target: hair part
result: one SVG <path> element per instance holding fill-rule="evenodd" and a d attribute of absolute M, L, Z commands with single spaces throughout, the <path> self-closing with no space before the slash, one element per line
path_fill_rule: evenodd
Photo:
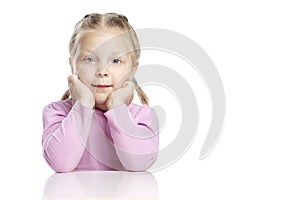
<path fill-rule="evenodd" d="M 140 57 L 140 46 L 138 38 L 135 31 L 129 23 L 127 17 L 123 15 L 115 13 L 107 13 L 103 14 L 94 13 L 88 14 L 75 25 L 74 31 L 71 37 L 69 44 L 69 50 L 70 56 L 74 56 L 76 54 L 76 50 L 78 45 L 80 34 L 86 31 L 94 30 L 102 32 L 114 31 L 123 32 L 127 32 L 129 36 L 130 42 L 132 44 L 133 52 L 131 52 L 132 58 L 134 65 L 138 66 L 138 61 Z M 136 91 L 140 100 L 142 104 L 148 104 L 149 101 L 147 96 L 138 84 L 134 80 L 136 84 Z M 67 90 L 62 97 L 61 100 L 65 100 L 69 98 L 71 93 Z"/>

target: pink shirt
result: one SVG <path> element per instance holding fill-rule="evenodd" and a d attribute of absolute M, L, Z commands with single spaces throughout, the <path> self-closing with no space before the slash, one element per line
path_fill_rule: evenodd
<path fill-rule="evenodd" d="M 155 112 L 147 105 L 140 106 L 135 104 L 131 104 L 127 106 L 124 104 L 105 112 L 95 109 L 91 109 L 84 107 L 78 100 L 72 107 L 73 99 L 51 103 L 43 109 L 43 126 L 44 130 L 42 139 L 43 153 L 46 160 L 52 169 L 57 172 L 68 172 L 82 170 L 116 170 L 143 171 L 149 168 L 156 160 L 158 151 L 158 122 Z"/>

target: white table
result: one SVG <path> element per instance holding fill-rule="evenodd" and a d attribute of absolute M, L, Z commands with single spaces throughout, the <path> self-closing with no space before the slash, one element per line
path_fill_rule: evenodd
<path fill-rule="evenodd" d="M 89 171 L 87 172 L 58 173 L 56 173 L 50 176 L 45 184 L 44 191 L 44 195 L 43 199 L 51 199 L 55 200 L 62 199 L 132 199 L 158 199 L 158 188 L 156 179 L 151 173 L 133 173 L 129 172 L 107 171 Z"/>

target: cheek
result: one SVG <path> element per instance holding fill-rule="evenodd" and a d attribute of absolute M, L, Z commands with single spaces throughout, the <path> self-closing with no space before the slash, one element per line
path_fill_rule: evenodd
<path fill-rule="evenodd" d="M 96 79 L 94 75 L 94 72 L 90 69 L 86 67 L 82 67 L 78 70 L 80 71 L 77 71 L 78 77 L 85 85 L 89 84 L 88 85 L 94 81 L 94 79 Z"/>
<path fill-rule="evenodd" d="M 124 71 L 122 72 L 114 73 L 112 74 L 113 78 L 113 80 L 114 84 L 117 88 L 122 87 L 123 84 L 130 79 L 130 72 L 128 71 Z"/>

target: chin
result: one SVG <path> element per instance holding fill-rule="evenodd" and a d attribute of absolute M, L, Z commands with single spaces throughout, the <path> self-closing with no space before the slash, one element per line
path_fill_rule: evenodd
<path fill-rule="evenodd" d="M 97 105 L 105 104 L 108 96 L 108 94 L 94 94 L 96 106 Z"/>
<path fill-rule="evenodd" d="M 106 98 L 95 98 L 95 104 L 97 105 L 101 105 L 106 103 Z"/>

